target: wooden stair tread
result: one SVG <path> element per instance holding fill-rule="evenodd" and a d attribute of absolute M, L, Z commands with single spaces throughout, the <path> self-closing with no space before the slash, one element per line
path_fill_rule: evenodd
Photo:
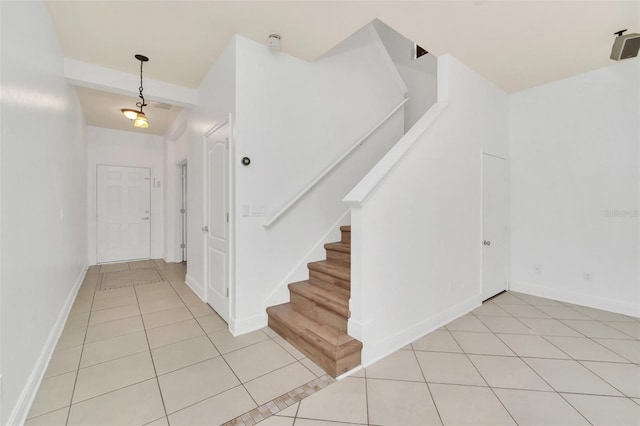
<path fill-rule="evenodd" d="M 328 243 L 323 246 L 327 250 L 332 250 L 350 254 L 351 249 L 350 244 L 346 244 L 341 242 L 335 242 L 331 243 Z"/>
<path fill-rule="evenodd" d="M 349 319 L 349 293 L 344 289 L 328 284 L 323 285 L 319 284 L 311 284 L 308 280 L 289 284 L 289 290 L 293 293 L 299 294 L 319 305 L 343 316 Z"/>
<path fill-rule="evenodd" d="M 344 226 L 340 226 L 340 231 L 345 232 L 351 232 L 351 228 L 350 225 L 346 225 Z"/>
<path fill-rule="evenodd" d="M 345 333 L 333 327 L 319 324 L 294 310 L 290 303 L 287 303 L 270 307 L 267 310 L 270 317 L 283 323 L 290 329 L 295 332 L 297 336 L 311 343 L 325 354 L 331 356 L 333 360 L 361 350 L 362 343 Z"/>
<path fill-rule="evenodd" d="M 350 281 L 350 266 L 342 264 L 325 260 L 323 261 L 319 261 L 308 263 L 308 268 L 311 270 L 315 270 L 338 278 L 346 281 Z"/>

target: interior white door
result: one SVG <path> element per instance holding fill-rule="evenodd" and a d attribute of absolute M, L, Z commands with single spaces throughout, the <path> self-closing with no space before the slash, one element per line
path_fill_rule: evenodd
<path fill-rule="evenodd" d="M 97 262 L 102 263 L 150 258 L 150 168 L 97 165 L 97 172 Z"/>
<path fill-rule="evenodd" d="M 207 281 L 206 297 L 208 304 L 228 323 L 229 306 L 228 287 L 229 268 L 228 263 L 228 153 L 227 125 L 207 137 L 205 149 L 206 191 L 207 198 L 206 207 L 207 224 L 204 229 L 206 233 L 205 251 L 206 255 L 205 274 Z"/>
<path fill-rule="evenodd" d="M 483 154 L 482 206 L 482 213 L 483 217 L 482 224 L 483 245 L 482 254 L 482 296 L 485 300 L 507 289 L 507 185 L 508 173 L 506 160 L 491 155 Z"/>

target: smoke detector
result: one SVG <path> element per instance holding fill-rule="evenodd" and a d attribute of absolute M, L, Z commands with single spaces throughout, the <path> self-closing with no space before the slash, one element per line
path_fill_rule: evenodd
<path fill-rule="evenodd" d="M 281 36 L 278 34 L 269 34 L 267 41 L 267 46 L 270 51 L 275 52 L 280 52 L 281 50 Z"/>
<path fill-rule="evenodd" d="M 630 58 L 637 57 L 640 49 L 640 34 L 634 33 L 623 35 L 627 30 L 626 29 L 613 33 L 619 37 L 616 37 L 612 48 L 610 59 L 618 61 Z"/>

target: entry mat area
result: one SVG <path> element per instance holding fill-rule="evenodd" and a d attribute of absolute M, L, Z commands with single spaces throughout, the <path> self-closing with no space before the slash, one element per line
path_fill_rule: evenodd
<path fill-rule="evenodd" d="M 135 263 L 140 263 L 139 267 L 134 269 L 127 269 L 101 272 L 98 281 L 98 290 L 101 291 L 147 284 L 151 284 L 166 281 L 168 281 L 157 267 L 153 261 L 141 261 Z M 122 265 L 127 265 L 127 262 Z"/>

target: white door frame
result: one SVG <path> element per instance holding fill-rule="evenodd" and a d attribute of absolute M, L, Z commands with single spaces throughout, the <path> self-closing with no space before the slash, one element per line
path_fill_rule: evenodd
<path fill-rule="evenodd" d="M 173 247 L 174 251 L 174 255 L 176 262 L 183 262 L 187 260 L 186 254 L 187 250 L 186 246 L 187 242 L 188 216 L 186 209 L 188 209 L 187 190 L 185 183 L 188 183 L 188 164 L 186 159 L 175 164 L 176 170 L 175 202 L 173 207 L 177 213 L 176 220 L 174 220 L 174 228 L 175 242 Z M 180 247 L 182 243 L 186 244 L 184 248 Z M 184 207 L 185 213 L 180 212 Z"/>
<path fill-rule="evenodd" d="M 207 138 L 224 127 L 228 125 L 227 176 L 227 197 L 229 216 L 227 242 L 227 285 L 229 292 L 228 300 L 229 304 L 228 316 L 231 329 L 235 316 L 235 272 L 234 268 L 235 264 L 235 197 L 234 193 L 235 183 L 235 165 L 233 160 L 235 155 L 235 146 L 234 123 L 232 114 L 230 112 L 228 120 L 213 127 L 206 132 L 203 136 L 202 142 L 203 148 L 202 155 L 204 167 L 203 180 L 203 193 L 204 197 L 203 210 L 203 227 L 208 226 L 208 177 L 207 154 Z M 202 242 L 203 252 L 203 292 L 204 300 L 208 301 L 208 291 L 209 286 L 208 277 L 207 242 L 207 233 L 203 232 Z"/>
<path fill-rule="evenodd" d="M 480 277 L 481 285 L 480 292 L 482 300 L 488 299 L 484 295 L 484 241 L 485 237 L 484 232 L 484 156 L 496 158 L 503 161 L 506 168 L 505 197 L 505 232 L 504 236 L 505 264 L 505 290 L 509 291 L 510 285 L 510 217 L 509 213 L 510 197 L 510 171 L 508 158 L 502 157 L 491 153 L 481 152 L 481 239 L 480 243 L 481 263 L 481 273 Z"/>

